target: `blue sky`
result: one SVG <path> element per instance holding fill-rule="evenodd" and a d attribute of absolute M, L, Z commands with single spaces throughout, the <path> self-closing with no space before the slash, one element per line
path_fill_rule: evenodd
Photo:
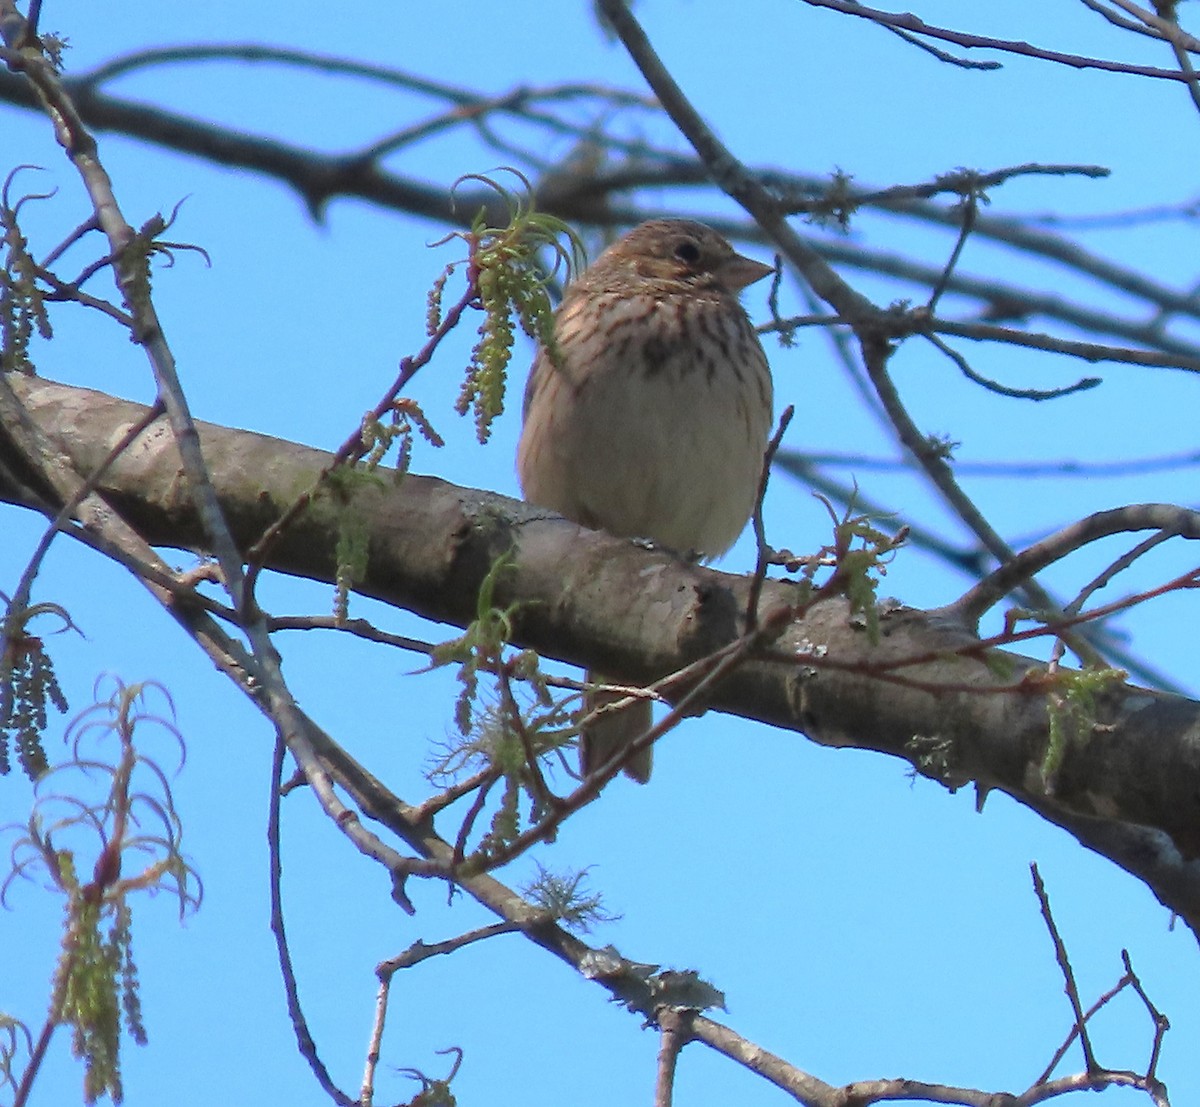
<path fill-rule="evenodd" d="M 733 1028 L 831 1083 L 891 1075 L 1019 1092 L 1035 1077 L 1069 1029 L 1069 1011 L 1029 881 L 1029 862 L 1040 863 L 1086 1000 L 1117 981 L 1123 947 L 1172 1022 L 1160 1071 L 1178 1105 L 1200 1097 L 1197 948 L 1141 885 L 997 793 L 977 816 L 971 792 L 952 794 L 873 754 L 818 749 L 800 737 L 715 716 L 692 721 L 662 742 L 651 787 L 618 782 L 537 858 L 554 869 L 585 868 L 618 920 L 593 936 L 637 960 L 695 969 L 725 991 Z M 995 192 L 989 212 L 1089 214 L 1187 200 L 1196 188 L 1196 115 L 1179 87 L 1008 58 L 998 74 L 956 71 L 864 22 L 788 0 L 643 0 L 636 10 L 677 79 L 738 155 L 750 163 L 819 173 L 841 168 L 865 184 L 911 183 L 962 166 L 986 169 L 1035 161 L 1107 164 L 1111 178 L 1022 180 Z M 196 416 L 326 448 L 338 444 L 392 379 L 398 359 L 423 344 L 424 291 L 453 252 L 429 248 L 439 227 L 336 200 L 319 226 L 281 185 L 104 135 L 100 150 L 131 223 L 186 200 L 173 235 L 206 248 L 213 267 L 186 253 L 155 277 L 155 296 Z M 265 827 L 272 734 L 123 572 L 63 543 L 50 556 L 36 597 L 62 603 L 87 636 L 52 643 L 73 708 L 87 705 L 97 673 L 164 683 L 173 696 L 189 759 L 175 786 L 188 852 L 206 882 L 204 908 L 180 928 L 165 897 L 143 905 L 134 927 L 151 1045 L 125 1052 L 127 1103 L 207 1104 L 219 1099 L 305 1105 L 324 1101 L 293 1046 L 267 926 Z M 467 1051 L 455 1089 L 461 1103 L 649 1102 L 657 1036 L 522 938 L 511 936 L 414 969 L 395 984 L 378 1102 L 406 1101 L 417 1088 L 387 1065 L 445 1072 L 438 1048 Z M 643 87 L 620 48 L 601 39 L 583 2 L 421 5 L 364 4 L 337 11 L 301 4 L 60 3 L 47 3 L 42 25 L 69 36 L 71 72 L 145 46 L 202 41 L 261 41 L 359 57 L 487 92 L 574 79 Z M 302 997 L 326 1062 L 343 1088 L 357 1088 L 372 1014 L 375 964 L 420 938 L 432 942 L 488 921 L 482 910 L 435 887 L 417 889 L 415 920 L 393 908 L 383 879 L 298 794 L 285 803 L 285 894 Z M 895 377 L 922 429 L 954 436 L 962 459 L 1134 457 L 1195 447 L 1193 376 L 1106 366 L 1102 389 L 1039 407 L 982 393 L 927 347 L 910 344 L 894 360 Z M 447 674 L 412 675 L 422 660 L 314 634 L 283 638 L 284 670 L 303 706 L 406 798 L 420 798 L 425 750 L 450 727 Z M 116 81 L 111 90 L 230 126 L 340 152 L 414 121 L 432 106 L 390 89 L 270 67 L 209 63 L 148 70 Z M 798 405 L 788 446 L 881 454 L 892 448 L 854 398 L 821 335 L 808 332 L 790 352 L 769 348 L 780 401 Z M 413 392 L 449 443 L 441 452 L 418 446 L 414 470 L 514 495 L 515 402 L 485 449 L 450 409 L 472 336 L 468 326 L 418 379 Z M 909 5 L 926 19 L 1064 49 L 1169 66 L 1167 51 L 1116 34 L 1080 4 L 925 2 Z M 1089 511 L 1137 500 L 1193 501 L 1188 472 L 1112 482 L 967 482 L 1000 531 L 1033 536 Z M 147 401 L 154 394 L 146 363 L 120 333 L 78 313 L 58 311 L 56 340 L 35 350 L 43 375 Z M 40 1024 L 57 940 L 58 905 L 26 885 L 0 914 L 0 1008 Z M 28 209 L 27 232 L 43 253 L 83 217 L 82 191 L 43 120 L 0 107 L 4 164 L 38 163 L 57 197 Z M 1092 233 L 1088 245 L 1185 289 L 1194 279 L 1194 226 L 1177 222 L 1146 231 Z M 1193 693 L 1193 596 L 1153 604 L 1122 623 L 1136 647 Z M 774 1104 L 779 1093 L 694 1046 L 680 1065 L 679 1103 Z M 1091 368 L 1009 348 L 969 348 L 973 367 L 1017 387 L 1064 385 Z M 454 136 L 395 155 L 389 166 L 439 183 L 495 167 L 496 155 Z M 773 540 L 801 551 L 826 540 L 825 511 L 801 488 L 777 479 L 767 502 Z M 914 551 L 895 560 L 884 590 L 918 606 L 949 602 L 967 583 Z M 1138 1068 L 1151 1042 L 1145 1013 L 1124 1000 L 1099 1023 L 1102 1062 Z M 1085 282 L 972 242 L 963 269 L 1091 296 Z M 943 261 L 953 238 L 876 216 L 855 226 L 862 241 Z M 869 475 L 865 491 L 962 539 L 961 530 L 911 477 Z M 0 589 L 14 582 L 41 530 L 36 518 L 4 513 Z M 302 581 L 269 580 L 263 600 L 276 611 L 327 612 L 330 591 Z M 60 1035 L 33 1103 L 72 1102 L 81 1079 Z M 365 601 L 353 609 L 393 630 L 452 636 Z M 0 780 L 0 821 L 24 817 L 29 789 L 15 776 Z M 1187 550 L 1147 566 L 1131 585 L 1146 586 L 1188 562 Z M 919 292 L 846 273 L 882 303 Z M 1049 579 L 1068 593 L 1094 564 L 1086 559 Z M 724 562 L 734 572 L 752 564 L 745 539 Z M 696 210 L 731 215 L 731 202 L 704 195 Z M 535 871 L 526 859 L 503 876 L 519 885 Z M 758 320 L 767 310 L 757 291 L 746 304 Z M 515 396 L 531 351 L 517 353 Z"/>

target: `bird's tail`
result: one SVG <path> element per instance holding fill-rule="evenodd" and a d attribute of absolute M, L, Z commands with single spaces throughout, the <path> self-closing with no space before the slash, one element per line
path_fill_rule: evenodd
<path fill-rule="evenodd" d="M 647 732 L 652 724 L 652 701 L 640 698 L 618 711 L 606 713 L 586 725 L 581 731 L 580 750 L 580 766 L 582 775 L 588 776 L 609 761 L 632 742 Z M 648 783 L 652 767 L 652 748 L 648 748 L 638 754 L 624 766 L 624 773 L 639 783 Z M 605 704 L 616 702 L 627 697 L 615 692 L 592 692 L 585 697 L 584 710 L 589 714 Z M 587 677 L 588 683 L 605 683 L 605 678 L 589 671 Z"/>

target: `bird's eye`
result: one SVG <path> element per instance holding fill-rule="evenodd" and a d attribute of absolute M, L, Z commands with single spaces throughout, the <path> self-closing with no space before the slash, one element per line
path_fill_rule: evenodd
<path fill-rule="evenodd" d="M 694 265 L 700 260 L 700 250 L 697 244 L 691 239 L 682 239 L 676 245 L 674 249 L 674 254 L 676 258 L 689 265 Z"/>

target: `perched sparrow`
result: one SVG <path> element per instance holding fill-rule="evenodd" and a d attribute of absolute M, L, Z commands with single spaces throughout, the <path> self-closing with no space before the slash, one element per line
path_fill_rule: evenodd
<path fill-rule="evenodd" d="M 526 387 L 517 466 L 525 498 L 581 524 L 620 536 L 647 538 L 674 550 L 710 558 L 727 550 L 740 534 L 753 509 L 773 411 L 772 382 L 766 356 L 737 294 L 773 271 L 771 267 L 737 254 L 725 239 L 701 222 L 656 219 L 642 224 L 604 251 L 567 289 L 554 321 L 560 364 L 539 350 Z M 586 776 L 652 725 L 648 699 L 595 721 L 581 735 L 581 769 Z M 644 784 L 651 772 L 650 750 L 626 766 L 627 774 Z"/>

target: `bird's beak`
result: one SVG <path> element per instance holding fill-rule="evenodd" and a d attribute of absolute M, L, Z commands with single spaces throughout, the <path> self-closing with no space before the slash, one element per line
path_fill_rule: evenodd
<path fill-rule="evenodd" d="M 722 283 L 733 292 L 738 292 L 752 284 L 775 272 L 774 267 L 735 253 L 731 258 L 721 263 L 719 277 Z"/>

